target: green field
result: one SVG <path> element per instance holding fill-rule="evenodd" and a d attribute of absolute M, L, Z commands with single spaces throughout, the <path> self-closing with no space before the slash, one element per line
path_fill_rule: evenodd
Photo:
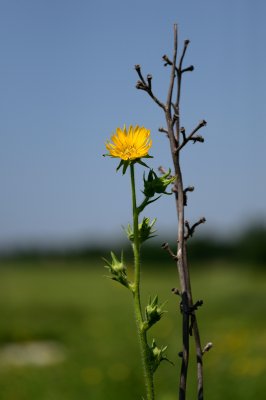
<path fill-rule="evenodd" d="M 130 292 L 104 277 L 105 271 L 99 261 L 88 263 L 45 262 L 40 265 L 23 263 L 1 265 L 0 274 L 0 400 L 83 400 L 141 399 L 144 393 Z M 192 276 L 195 300 L 204 299 L 204 306 L 197 311 L 203 344 L 212 341 L 214 348 L 204 356 L 205 366 L 205 398 L 211 400 L 232 400 L 265 399 L 266 388 L 266 274 L 254 268 L 227 266 L 216 264 L 205 268 L 198 266 L 193 269 Z M 158 292 L 161 301 L 168 300 L 167 307 L 168 312 L 150 332 L 159 345 L 168 345 L 168 356 L 176 366 L 164 362 L 156 374 L 157 400 L 177 400 L 178 377 L 180 360 L 176 355 L 180 350 L 181 336 L 178 297 L 171 294 L 171 288 L 177 285 L 176 271 L 171 264 L 154 270 L 150 268 L 143 272 L 144 300 Z M 22 355 L 21 363 L 16 363 L 6 350 L 13 344 L 22 347 L 32 343 L 46 343 L 55 349 L 55 359 L 50 363 L 26 362 Z M 195 399 L 194 367 L 194 352 L 192 352 L 188 399 Z"/>

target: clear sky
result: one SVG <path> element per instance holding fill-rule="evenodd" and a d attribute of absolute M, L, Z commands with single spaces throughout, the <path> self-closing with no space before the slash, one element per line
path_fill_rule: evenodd
<path fill-rule="evenodd" d="M 97 239 L 104 240 L 122 236 L 121 225 L 126 225 L 131 217 L 129 177 L 115 172 L 117 161 L 101 156 L 105 152 L 104 143 L 117 126 L 139 124 L 151 129 L 153 141 L 151 166 L 155 168 L 162 164 L 167 169 L 171 164 L 167 140 L 157 129 L 164 124 L 164 117 L 161 111 L 144 92 L 134 89 L 137 78 L 134 65 L 140 63 L 145 74 L 152 73 L 154 91 L 161 100 L 165 100 L 168 87 L 169 70 L 163 66 L 162 54 L 172 55 L 173 24 L 178 22 L 180 45 L 187 38 L 191 40 L 184 65 L 195 65 L 194 73 L 187 73 L 184 79 L 181 105 L 182 123 L 189 133 L 201 119 L 206 119 L 209 125 L 200 132 L 205 138 L 205 144 L 191 144 L 184 149 L 182 157 L 185 184 L 195 186 L 196 190 L 191 196 L 186 217 L 193 222 L 204 215 L 208 223 L 201 229 L 228 233 L 256 218 L 266 218 L 265 156 L 266 142 L 266 80 L 265 76 L 266 66 L 266 2 L 262 0 L 134 0 L 0 0 L 0 182 L 1 186 L 0 209 L 0 246 L 36 243 L 70 243 L 82 240 L 92 243 Z M 169 196 L 147 209 L 147 216 L 158 218 L 157 228 L 161 235 L 167 235 L 176 229 L 174 200 Z"/>

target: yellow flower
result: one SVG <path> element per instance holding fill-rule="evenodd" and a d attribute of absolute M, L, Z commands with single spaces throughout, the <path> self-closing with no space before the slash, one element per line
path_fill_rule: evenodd
<path fill-rule="evenodd" d="M 152 141 L 150 138 L 150 131 L 144 127 L 134 126 L 130 125 L 128 131 L 125 125 L 123 129 L 117 128 L 116 132 L 111 138 L 112 143 L 108 141 L 104 144 L 109 152 L 110 152 L 110 156 L 119 158 L 122 160 L 132 160 L 147 156 L 149 150 L 152 145 Z"/>

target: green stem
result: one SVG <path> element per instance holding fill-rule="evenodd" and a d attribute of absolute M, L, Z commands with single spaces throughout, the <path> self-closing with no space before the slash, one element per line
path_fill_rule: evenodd
<path fill-rule="evenodd" d="M 148 344 L 147 339 L 147 332 L 143 328 L 143 318 L 141 309 L 140 288 L 140 250 L 139 227 L 139 223 L 138 219 L 139 213 L 137 208 L 136 197 L 135 181 L 134 170 L 134 164 L 130 164 L 130 169 L 131 177 L 132 199 L 133 223 L 134 240 L 133 244 L 134 260 L 134 270 L 135 274 L 134 289 L 134 304 L 137 327 L 138 332 L 140 340 L 141 354 L 143 364 L 147 398 L 147 400 L 154 400 L 155 398 L 154 391 L 153 374 L 150 354 L 151 350 Z"/>

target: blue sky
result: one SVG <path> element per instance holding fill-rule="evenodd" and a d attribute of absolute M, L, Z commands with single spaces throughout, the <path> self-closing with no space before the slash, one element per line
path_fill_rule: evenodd
<path fill-rule="evenodd" d="M 81 240 L 91 243 L 122 237 L 121 225 L 126 225 L 131 217 L 129 177 L 115 172 L 117 161 L 103 158 L 105 141 L 118 126 L 133 124 L 143 125 L 152 130 L 153 143 L 151 166 L 155 168 L 162 164 L 165 168 L 172 167 L 167 139 L 157 129 L 164 124 L 164 117 L 161 111 L 144 93 L 135 89 L 136 77 L 134 65 L 140 63 L 145 74 L 152 73 L 154 91 L 161 100 L 165 100 L 168 88 L 169 70 L 163 67 L 162 54 L 172 55 L 173 24 L 178 22 L 180 45 L 187 37 L 191 41 L 184 64 L 196 66 L 194 72 L 185 74 L 181 104 L 182 123 L 189 133 L 201 119 L 206 119 L 209 125 L 200 132 L 205 138 L 205 144 L 191 144 L 184 149 L 182 157 L 185 184 L 195 186 L 196 190 L 190 197 L 187 218 L 193 222 L 204 215 L 208 223 L 201 229 L 229 234 L 254 219 L 263 219 L 266 215 L 265 161 L 266 135 L 266 81 L 265 26 L 266 4 L 263 0 L 204 0 L 198 1 L 164 0 L 106 1 L 100 0 L 1 0 L 0 5 L 0 108 L 0 176 L 1 190 L 0 213 L 0 246 L 49 243 L 54 244 L 77 243 Z M 169 236 L 176 228 L 174 200 L 169 196 L 151 206 L 147 214 L 158 219 L 157 226 L 159 236 Z M 144 172 L 139 168 L 139 176 Z"/>

